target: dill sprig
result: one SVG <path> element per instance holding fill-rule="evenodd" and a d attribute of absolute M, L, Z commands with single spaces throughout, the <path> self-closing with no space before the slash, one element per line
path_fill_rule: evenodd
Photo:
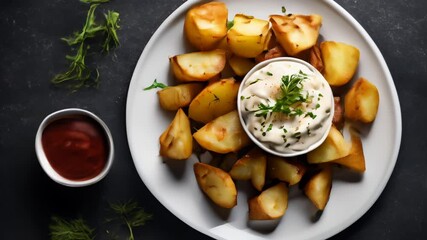
<path fill-rule="evenodd" d="M 95 236 L 94 233 L 94 229 L 90 228 L 85 221 L 81 218 L 71 220 L 67 220 L 54 216 L 50 225 L 49 225 L 51 240 L 93 240 Z"/>
<path fill-rule="evenodd" d="M 258 106 L 258 110 L 256 111 L 255 116 L 260 117 L 267 118 L 268 115 L 274 112 L 282 113 L 287 115 L 291 117 L 295 116 L 299 116 L 304 113 L 302 109 L 296 106 L 300 103 L 306 102 L 309 96 L 304 96 L 302 92 L 303 87 L 302 82 L 303 80 L 307 79 L 307 75 L 301 71 L 297 74 L 287 75 L 282 76 L 280 90 L 281 88 L 280 97 L 276 99 L 276 103 L 271 106 L 267 104 L 260 103 Z"/>
<path fill-rule="evenodd" d="M 103 3 L 109 2 L 109 0 L 79 0 L 82 2 L 91 4 L 90 5 L 86 18 L 86 20 L 80 32 L 75 32 L 72 36 L 60 38 L 64 41 L 77 53 L 74 56 L 66 55 L 66 59 L 70 62 L 68 70 L 53 77 L 54 78 L 50 81 L 55 84 L 59 84 L 67 82 L 73 92 L 84 86 L 93 86 L 97 87 L 99 84 L 99 72 L 97 68 L 94 70 L 87 66 L 85 61 L 88 51 L 91 47 L 87 40 L 99 37 L 104 37 L 105 39 L 102 45 L 102 51 L 108 53 L 112 47 L 116 47 L 120 45 L 117 31 L 119 28 L 119 12 L 109 11 L 104 16 L 105 20 L 102 24 L 96 23 L 95 11 L 100 4 Z"/>
<path fill-rule="evenodd" d="M 110 207 L 115 215 L 113 218 L 107 219 L 108 222 L 116 221 L 120 222 L 128 228 L 129 234 L 129 240 L 134 240 L 133 229 L 137 227 L 143 226 L 146 222 L 152 218 L 151 214 L 145 212 L 144 209 L 139 206 L 137 202 L 133 201 L 126 202 L 110 203 Z"/>

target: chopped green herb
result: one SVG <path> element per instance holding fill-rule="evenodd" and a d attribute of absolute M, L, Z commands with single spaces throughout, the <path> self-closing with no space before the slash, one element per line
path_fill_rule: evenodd
<path fill-rule="evenodd" d="M 273 124 L 269 124 L 269 127 L 268 125 L 267 131 L 271 131 L 273 126 Z"/>
<path fill-rule="evenodd" d="M 316 109 L 320 108 L 320 104 L 318 102 L 315 107 L 315 109 Z"/>
<path fill-rule="evenodd" d="M 281 10 L 284 15 L 286 13 L 286 9 L 285 6 L 282 6 Z"/>
<path fill-rule="evenodd" d="M 307 112 L 305 116 L 306 118 L 308 116 L 312 118 L 313 119 L 314 119 L 318 116 L 316 115 L 311 112 Z"/>
<path fill-rule="evenodd" d="M 302 109 L 293 107 L 296 105 L 307 101 L 307 96 L 302 95 L 302 88 L 303 90 L 302 81 L 307 79 L 307 75 L 301 71 L 297 74 L 295 74 L 282 76 L 281 91 L 281 95 L 276 101 L 275 105 L 271 106 L 267 104 L 260 103 L 257 110 L 254 116 L 267 118 L 270 113 L 277 112 L 282 113 L 292 117 L 302 115 L 303 113 Z"/>
<path fill-rule="evenodd" d="M 266 73 L 268 76 L 272 76 L 274 75 L 270 72 L 266 72 Z"/>
<path fill-rule="evenodd" d="M 240 98 L 240 100 L 243 100 L 241 101 L 245 100 L 245 96 L 242 95 Z"/>
<path fill-rule="evenodd" d="M 297 139 L 301 138 L 301 132 L 297 132 L 293 134 L 292 137 L 295 138 L 299 138 Z"/>
<path fill-rule="evenodd" d="M 249 83 L 249 85 L 255 84 L 256 83 L 262 79 L 257 79 Z"/>
<path fill-rule="evenodd" d="M 162 83 L 158 83 L 156 78 L 153 83 L 149 86 L 143 89 L 144 90 L 149 90 L 157 88 L 163 88 L 161 89 L 168 87 L 168 86 Z"/>
<path fill-rule="evenodd" d="M 234 25 L 234 20 L 230 21 L 228 21 L 227 24 L 227 29 L 231 29 Z"/>

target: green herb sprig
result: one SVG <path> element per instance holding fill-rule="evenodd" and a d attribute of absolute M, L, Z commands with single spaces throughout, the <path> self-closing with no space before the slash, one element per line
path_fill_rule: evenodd
<path fill-rule="evenodd" d="M 166 84 L 161 83 L 157 82 L 157 79 L 155 79 L 153 83 L 149 86 L 144 88 L 143 90 L 149 90 L 157 88 L 161 88 L 162 89 L 168 87 Z"/>
<path fill-rule="evenodd" d="M 94 233 L 94 229 L 90 228 L 87 224 L 82 218 L 75 219 L 70 221 L 54 216 L 56 217 L 52 217 L 52 221 L 50 225 L 49 225 L 51 240 L 93 240 L 95 237 Z"/>
<path fill-rule="evenodd" d="M 114 217 L 106 220 L 110 222 L 114 221 L 118 221 L 123 224 L 128 228 L 129 234 L 129 240 L 134 240 L 133 229 L 137 227 L 143 226 L 146 222 L 152 218 L 152 215 L 145 212 L 142 208 L 138 206 L 137 202 L 133 201 L 129 201 L 124 203 L 121 202 L 117 203 L 110 203 L 111 210 L 115 213 Z"/>
<path fill-rule="evenodd" d="M 303 80 L 307 79 L 307 75 L 301 71 L 297 74 L 287 75 L 282 76 L 280 89 L 281 89 L 280 97 L 277 99 L 275 104 L 271 106 L 267 104 L 260 103 L 258 106 L 258 110 L 256 111 L 255 116 L 260 117 L 267 118 L 268 115 L 274 112 L 282 113 L 287 115 L 291 117 L 295 116 L 299 116 L 304 113 L 301 108 L 295 107 L 300 103 L 307 102 L 309 96 L 304 96 L 302 92 L 303 87 L 302 82 Z"/>
<path fill-rule="evenodd" d="M 76 52 L 75 55 L 66 55 L 66 59 L 70 62 L 68 70 L 62 73 L 55 75 L 51 81 L 52 83 L 57 84 L 68 83 L 68 87 L 74 92 L 83 87 L 95 86 L 96 88 L 99 84 L 99 72 L 97 68 L 94 70 L 87 65 L 85 61 L 89 49 L 97 50 L 89 44 L 89 40 L 100 37 L 105 38 L 102 45 L 102 51 L 107 53 L 114 47 L 118 47 L 120 44 L 117 32 L 119 28 L 119 13 L 114 11 L 108 11 L 104 16 L 105 21 L 101 24 L 96 22 L 95 11 L 100 4 L 103 3 L 109 2 L 109 0 L 80 0 L 81 2 L 90 4 L 90 6 L 86 18 L 86 20 L 80 32 L 75 32 L 72 36 L 60 38 L 64 41 Z"/>

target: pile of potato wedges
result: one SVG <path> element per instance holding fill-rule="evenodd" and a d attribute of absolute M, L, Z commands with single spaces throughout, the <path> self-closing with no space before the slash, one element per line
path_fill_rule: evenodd
<path fill-rule="evenodd" d="M 292 14 L 273 14 L 267 19 L 259 19 L 245 14 L 236 14 L 233 20 L 229 22 L 227 6 L 221 2 L 211 2 L 191 7 L 186 14 L 183 30 L 186 40 L 195 50 L 169 57 L 170 64 L 176 83 L 157 92 L 160 105 L 165 111 L 175 111 L 176 115 L 160 137 L 160 155 L 165 158 L 176 160 L 185 160 L 192 156 L 207 152 L 210 157 L 194 164 L 194 173 L 199 187 L 211 201 L 222 208 L 233 208 L 237 203 L 236 181 L 250 181 L 258 193 L 248 200 L 249 218 L 254 220 L 275 219 L 282 217 L 285 213 L 288 205 L 288 192 L 290 187 L 299 186 L 304 194 L 308 197 L 317 209 L 324 210 L 327 205 L 332 186 L 333 172 L 340 166 L 362 174 L 366 170 L 361 136 L 353 123 L 370 124 L 375 120 L 379 105 L 379 93 L 375 85 L 363 78 L 355 79 L 360 57 L 359 49 L 349 44 L 332 41 L 318 41 L 322 25 L 322 16 L 315 14 L 310 15 Z M 271 58 L 284 56 L 295 57 L 309 62 L 323 74 L 335 93 L 335 114 L 330 132 L 322 145 L 305 155 L 291 158 L 286 158 L 270 155 L 254 146 L 241 126 L 237 110 L 237 102 L 240 80 L 257 63 Z M 350 138 L 346 139 L 343 134 L 347 128 Z"/>

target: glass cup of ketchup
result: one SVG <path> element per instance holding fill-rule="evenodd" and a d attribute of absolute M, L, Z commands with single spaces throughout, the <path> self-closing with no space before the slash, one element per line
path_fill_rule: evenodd
<path fill-rule="evenodd" d="M 57 111 L 47 116 L 40 125 L 36 135 L 35 146 L 36 154 L 41 166 L 49 177 L 56 182 L 66 186 L 75 187 L 81 187 L 93 184 L 99 181 L 106 176 L 112 165 L 114 156 L 114 148 L 112 136 L 106 124 L 96 115 L 86 110 L 75 108 L 70 108 Z"/>

